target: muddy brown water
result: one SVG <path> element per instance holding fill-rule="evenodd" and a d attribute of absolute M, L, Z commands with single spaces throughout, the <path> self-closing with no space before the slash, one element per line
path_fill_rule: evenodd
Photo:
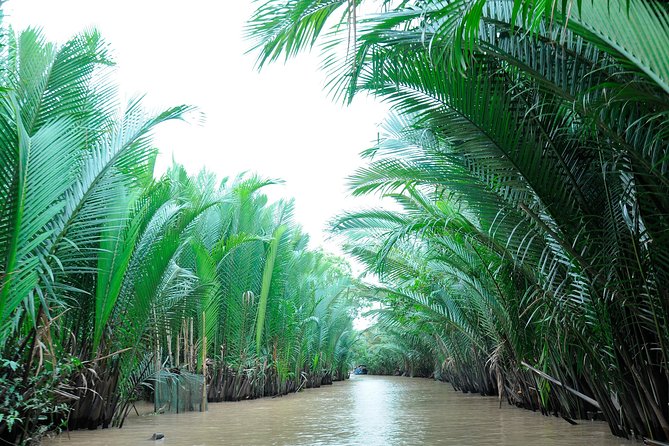
<path fill-rule="evenodd" d="M 612 437 L 604 422 L 583 422 L 574 426 L 559 418 L 549 417 L 503 404 L 501 410 L 496 399 L 454 392 L 449 384 L 429 380 L 397 377 L 353 376 L 350 380 L 282 397 L 227 403 L 211 403 L 207 412 L 136 416 L 128 418 L 124 427 L 92 431 L 78 431 L 64 434 L 44 443 L 50 445 L 110 445 L 118 446 L 159 444 L 192 446 L 229 445 L 356 445 L 364 446 L 411 445 L 493 445 L 633 446 L 640 444 Z M 162 432 L 166 438 L 156 442 L 148 440 L 154 432 Z"/>

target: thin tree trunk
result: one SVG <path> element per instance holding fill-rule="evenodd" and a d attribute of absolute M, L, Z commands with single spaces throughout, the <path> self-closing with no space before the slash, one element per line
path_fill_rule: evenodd
<path fill-rule="evenodd" d="M 180 346 L 181 330 L 177 330 L 176 339 L 176 346 L 175 367 L 179 368 L 180 363 Z"/>
<path fill-rule="evenodd" d="M 159 392 L 160 385 L 159 384 L 159 377 L 161 361 L 160 358 L 160 343 L 157 328 L 154 324 L 155 334 L 155 351 L 154 355 L 155 377 L 154 402 L 154 411 L 157 412 L 159 408 L 158 404 L 159 404 L 160 393 Z M 157 322 L 155 309 L 153 309 L 154 322 L 157 326 Z"/>
<path fill-rule="evenodd" d="M 206 327 L 206 320 L 205 311 L 202 314 L 202 363 L 203 385 L 202 390 L 201 411 L 205 411 L 207 402 L 207 368 L 206 364 L 207 342 L 205 327 Z"/>
<path fill-rule="evenodd" d="M 167 340 L 167 346 L 169 362 L 170 366 L 174 366 L 174 363 L 172 353 L 171 335 L 171 331 L 168 327 L 166 336 Z"/>
<path fill-rule="evenodd" d="M 195 354 L 193 340 L 193 318 L 190 318 L 189 337 L 189 350 L 190 354 L 189 359 L 189 366 L 191 371 L 194 372 L 196 371 L 195 360 Z"/>

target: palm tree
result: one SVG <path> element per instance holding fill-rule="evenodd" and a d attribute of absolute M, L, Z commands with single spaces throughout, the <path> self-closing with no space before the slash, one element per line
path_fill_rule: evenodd
<path fill-rule="evenodd" d="M 0 227 L 0 249 L 3 267 L 0 307 L 0 345 L 3 357 L 15 360 L 24 358 L 23 385 L 27 384 L 34 359 L 48 354 L 51 359 L 45 366 L 55 368 L 70 333 L 52 330 L 53 321 L 69 316 L 66 311 L 81 304 L 91 283 L 100 246 L 110 241 L 107 237 L 122 230 L 125 209 L 134 198 L 128 188 L 135 184 L 145 183 L 151 174 L 152 160 L 156 152 L 150 148 L 149 135 L 154 127 L 164 121 L 181 117 L 188 107 L 176 107 L 154 116 L 144 114 L 138 101 L 134 101 L 122 112 L 113 100 L 114 87 L 106 81 L 104 72 L 110 64 L 105 43 L 96 31 L 77 36 L 61 47 L 46 43 L 38 31 L 28 30 L 9 41 L 9 56 L 3 60 L 6 86 L 0 113 L 3 130 L 1 145 L 3 205 Z M 104 311 L 98 305 L 98 326 L 103 327 Z M 24 436 L 31 420 L 24 420 Z"/>
<path fill-rule="evenodd" d="M 300 387 L 300 371 L 305 370 L 312 383 L 331 382 L 334 369 L 342 380 L 346 361 L 346 333 L 352 321 L 351 303 L 340 296 L 350 287 L 349 272 L 340 261 L 307 249 L 307 238 L 292 220 L 292 203 L 284 200 L 269 204 L 261 189 L 278 181 L 246 176 L 220 182 L 206 171 L 193 177 L 177 164 L 159 179 L 154 176 L 155 149 L 150 138 L 154 128 L 167 120 L 181 119 L 192 107 L 177 106 L 156 114 L 145 113 L 138 99 L 120 108 L 108 71 L 112 69 L 105 42 L 96 31 L 80 34 L 61 47 L 45 41 L 37 30 L 28 30 L 15 37 L 10 33 L 6 57 L 1 58 L 3 78 L 0 106 L 0 420 L 0 439 L 12 443 L 28 443 L 56 426 L 96 428 L 122 424 L 135 400 L 151 394 L 159 409 L 163 403 L 178 410 L 204 409 L 208 400 L 237 399 L 289 392 Z M 301 331 L 297 328 L 310 316 L 322 318 L 321 332 Z M 175 382 L 188 389 L 187 401 L 179 400 L 164 390 Z M 313 347 L 305 357 L 295 353 L 302 342 Z M 324 359 L 321 366 L 310 369 L 311 355 Z"/>
<path fill-rule="evenodd" d="M 396 158 L 374 164 L 359 192 L 376 191 L 397 194 L 401 203 L 426 202 L 423 220 L 414 221 L 415 204 L 406 209 L 409 221 L 397 221 L 376 253 L 376 268 L 400 239 L 423 239 L 427 250 L 448 250 L 430 278 L 445 268 L 484 300 L 493 312 L 495 324 L 479 319 L 471 328 L 517 354 L 506 375 L 534 372 L 543 405 L 571 416 L 596 403 L 616 435 L 634 433 L 659 439 L 669 437 L 666 389 L 667 383 L 667 246 L 667 142 L 669 15 L 665 4 L 656 1 L 612 0 L 605 2 L 464 1 L 365 2 L 377 14 L 361 15 L 356 2 L 264 2 L 252 18 L 249 31 L 259 52 L 259 65 L 315 45 L 335 11 L 343 7 L 345 24 L 332 21 L 334 28 L 325 41 L 325 63 L 333 96 L 350 100 L 358 92 L 368 92 L 390 103 L 405 122 L 404 131 L 418 133 L 431 153 L 416 151 L 412 141 L 387 148 Z M 519 333 L 508 329 L 519 308 L 532 309 L 522 314 L 529 331 L 526 349 L 499 336 Z M 392 219 L 374 214 L 353 218 L 361 227 Z M 443 240 L 443 229 L 435 234 L 434 225 L 443 225 L 449 235 L 459 230 L 461 241 Z M 489 269 L 481 271 L 455 251 L 464 251 Z M 546 403 L 549 375 L 555 402 Z M 432 188 L 430 196 L 426 191 L 411 192 L 416 184 Z M 472 223 L 459 228 L 448 227 L 462 218 Z M 520 293 L 508 293 L 504 288 L 520 283 Z M 459 212 L 442 215 L 448 203 Z M 439 292 L 449 292 L 450 284 L 439 283 Z M 485 352 L 492 362 L 498 350 Z M 581 399 L 588 392 L 595 398 Z"/>

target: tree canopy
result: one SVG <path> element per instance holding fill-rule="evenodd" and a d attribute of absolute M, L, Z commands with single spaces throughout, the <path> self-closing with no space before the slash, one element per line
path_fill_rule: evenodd
<path fill-rule="evenodd" d="M 462 390 L 496 395 L 514 404 L 574 418 L 600 411 L 614 434 L 669 438 L 668 409 L 669 281 L 669 201 L 669 11 L 665 2 L 642 0 L 572 1 L 498 0 L 406 1 L 267 1 L 261 3 L 247 29 L 259 54 L 258 67 L 319 45 L 332 98 L 346 102 L 364 92 L 390 104 L 393 111 L 376 145 L 362 154 L 369 162 L 350 177 L 353 194 L 376 194 L 395 200 L 401 212 L 381 208 L 342 214 L 332 226 L 346 240 L 348 252 L 381 276 L 381 284 L 369 290 L 384 307 L 375 312 L 380 327 L 373 328 L 368 351 L 396 359 L 394 367 L 411 374 L 426 367 Z"/>

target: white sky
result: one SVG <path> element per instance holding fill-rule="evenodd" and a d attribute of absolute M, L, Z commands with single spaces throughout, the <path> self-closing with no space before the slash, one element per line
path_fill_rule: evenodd
<path fill-rule="evenodd" d="M 114 50 L 122 90 L 127 97 L 147 93 L 145 105 L 153 109 L 184 103 L 196 106 L 207 115 L 204 126 L 170 123 L 160 129 L 155 140 L 161 151 L 159 169 L 165 169 L 173 157 L 193 174 L 205 167 L 220 177 L 233 176 L 243 171 L 257 172 L 260 176 L 284 179 L 286 184 L 265 190 L 271 198 L 296 197 L 296 219 L 311 236 L 313 247 L 320 246 L 339 254 L 335 243 L 325 241 L 326 222 L 343 209 L 350 209 L 376 200 L 352 200 L 345 187 L 346 179 L 361 163 L 358 152 L 371 146 L 377 135 L 377 125 L 383 121 L 387 107 L 359 97 L 349 108 L 334 104 L 322 89 L 326 78 L 318 69 L 317 51 L 283 63 L 270 64 L 259 73 L 253 69 L 255 55 L 244 55 L 251 43 L 242 39 L 242 29 L 253 8 L 250 0 L 234 1 L 192 0 L 188 2 L 169 0 L 118 0 L 114 2 L 89 0 L 10 0 L 5 6 L 5 20 L 18 30 L 31 26 L 41 27 L 49 40 L 64 42 L 73 34 L 90 27 L 98 28 Z"/>

